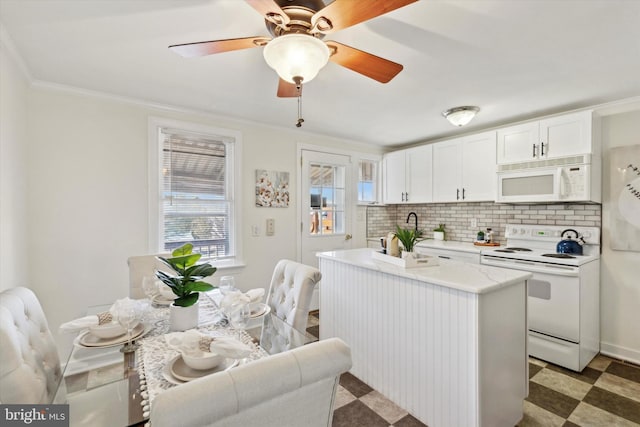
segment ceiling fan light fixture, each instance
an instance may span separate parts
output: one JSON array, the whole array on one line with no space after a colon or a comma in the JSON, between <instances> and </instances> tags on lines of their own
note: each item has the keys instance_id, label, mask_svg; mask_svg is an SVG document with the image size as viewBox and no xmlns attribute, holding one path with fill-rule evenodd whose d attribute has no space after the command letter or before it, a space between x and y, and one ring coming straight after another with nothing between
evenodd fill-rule
<instances>
[{"instance_id":1,"label":"ceiling fan light fixture","mask_svg":"<svg viewBox=\"0 0 640 427\"><path fill-rule=\"evenodd\" d=\"M452 124L459 127L463 126L469 123L475 116L480 110L480 108L475 106L462 106L458 107L454 107L442 112L442 115Z\"/></svg>"},{"instance_id":2,"label":"ceiling fan light fixture","mask_svg":"<svg viewBox=\"0 0 640 427\"><path fill-rule=\"evenodd\" d=\"M263 52L265 60L269 66L275 70L280 78L290 83L296 83L293 77L302 77L302 82L307 83L316 77L320 69L324 67L327 63L331 52L325 43L313 36L302 34L285 34L270 41L265 47Z\"/></svg>"}]
</instances>

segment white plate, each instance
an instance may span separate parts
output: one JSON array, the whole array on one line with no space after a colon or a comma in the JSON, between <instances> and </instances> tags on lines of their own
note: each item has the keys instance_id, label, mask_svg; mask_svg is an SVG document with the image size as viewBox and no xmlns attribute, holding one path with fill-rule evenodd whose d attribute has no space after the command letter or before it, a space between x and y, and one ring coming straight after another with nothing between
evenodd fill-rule
<instances>
[{"instance_id":1,"label":"white plate","mask_svg":"<svg viewBox=\"0 0 640 427\"><path fill-rule=\"evenodd\" d=\"M256 310L253 310L250 315L251 318L255 318L260 317L265 315L271 311L271 307L267 304L261 303Z\"/></svg>"},{"instance_id":2,"label":"white plate","mask_svg":"<svg viewBox=\"0 0 640 427\"><path fill-rule=\"evenodd\" d=\"M98 347L103 348L117 346L126 343L128 340L128 334L108 339L103 339L95 336L88 331L85 331L74 340L74 344L87 348L94 348ZM151 326L140 323L132 330L132 341L147 334L151 330Z\"/></svg>"},{"instance_id":3,"label":"white plate","mask_svg":"<svg viewBox=\"0 0 640 427\"><path fill-rule=\"evenodd\" d=\"M164 296L160 295L155 295L152 299L152 303L158 306L168 306L172 304L174 300L172 299L166 299Z\"/></svg>"},{"instance_id":4,"label":"white plate","mask_svg":"<svg viewBox=\"0 0 640 427\"><path fill-rule=\"evenodd\" d=\"M196 370L189 367L185 364L180 354L169 361L166 366L169 370L163 370L163 374L167 371L173 379L175 385L175 381L179 381L179 383L187 382L214 373L227 370L237 366L239 362L237 359L227 358L217 366L211 369L205 370Z\"/></svg>"}]
</instances>

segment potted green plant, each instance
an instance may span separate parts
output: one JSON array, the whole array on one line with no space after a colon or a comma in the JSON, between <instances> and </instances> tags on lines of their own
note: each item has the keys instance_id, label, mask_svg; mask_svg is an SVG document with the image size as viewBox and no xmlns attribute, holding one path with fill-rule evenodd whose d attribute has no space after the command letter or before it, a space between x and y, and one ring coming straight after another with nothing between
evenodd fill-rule
<instances>
[{"instance_id":1,"label":"potted green plant","mask_svg":"<svg viewBox=\"0 0 640 427\"><path fill-rule=\"evenodd\" d=\"M172 330L185 330L197 326L198 318L198 307L199 293L214 290L214 286L203 281L204 278L213 275L217 269L208 263L197 264L202 254L193 253L193 244L187 243L172 251L172 258L157 257L160 261L174 271L176 275L171 275L162 271L156 271L156 277L171 289L176 296L170 308L170 321Z\"/></svg>"},{"instance_id":2,"label":"potted green plant","mask_svg":"<svg viewBox=\"0 0 640 427\"><path fill-rule=\"evenodd\" d=\"M397 225L395 235L402 244L405 252L413 252L414 247L417 242L421 240L420 238L423 233L421 230L415 229L404 229Z\"/></svg>"},{"instance_id":3,"label":"potted green plant","mask_svg":"<svg viewBox=\"0 0 640 427\"><path fill-rule=\"evenodd\" d=\"M445 236L445 224L439 224L438 227L434 228L433 233L434 231L434 236L433 236L435 240L444 240Z\"/></svg>"}]
</instances>

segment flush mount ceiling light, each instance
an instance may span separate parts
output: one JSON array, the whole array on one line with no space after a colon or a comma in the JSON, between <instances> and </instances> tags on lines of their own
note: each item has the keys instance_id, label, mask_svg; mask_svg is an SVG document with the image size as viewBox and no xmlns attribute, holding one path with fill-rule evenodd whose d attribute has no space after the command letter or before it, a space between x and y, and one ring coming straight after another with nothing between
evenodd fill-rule
<instances>
[{"instance_id":1,"label":"flush mount ceiling light","mask_svg":"<svg viewBox=\"0 0 640 427\"><path fill-rule=\"evenodd\" d=\"M325 66L329 60L330 52L328 47L324 42L313 36L302 34L286 34L271 40L265 47L263 52L265 60L269 66L275 70L280 78L290 83L299 84L298 77L302 82L307 83L317 76L319 70Z\"/></svg>"},{"instance_id":2,"label":"flush mount ceiling light","mask_svg":"<svg viewBox=\"0 0 640 427\"><path fill-rule=\"evenodd\" d=\"M480 108L475 106L462 106L458 107L455 107L442 112L442 115L452 124L459 127L463 126L469 123L475 116L480 110Z\"/></svg>"}]
</instances>

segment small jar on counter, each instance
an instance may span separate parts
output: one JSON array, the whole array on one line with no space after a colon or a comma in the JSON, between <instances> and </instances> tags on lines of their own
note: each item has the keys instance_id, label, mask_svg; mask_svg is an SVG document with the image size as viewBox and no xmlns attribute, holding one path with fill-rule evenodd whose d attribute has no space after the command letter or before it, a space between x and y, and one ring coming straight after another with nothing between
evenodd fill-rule
<instances>
[{"instance_id":1,"label":"small jar on counter","mask_svg":"<svg viewBox=\"0 0 640 427\"><path fill-rule=\"evenodd\" d=\"M487 230L485 234L485 243L492 243L493 237L493 233L491 228L487 228Z\"/></svg>"}]
</instances>

